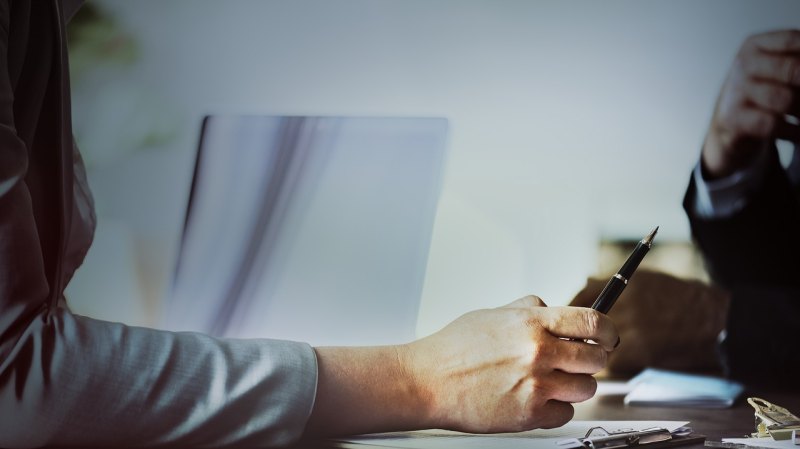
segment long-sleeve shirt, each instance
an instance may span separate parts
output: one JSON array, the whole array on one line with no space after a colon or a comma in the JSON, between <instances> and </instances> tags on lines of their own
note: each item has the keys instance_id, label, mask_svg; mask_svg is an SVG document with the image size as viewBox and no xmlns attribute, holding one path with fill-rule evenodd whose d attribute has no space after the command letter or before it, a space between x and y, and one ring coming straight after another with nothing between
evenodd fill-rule
<instances>
[{"instance_id":1,"label":"long-sleeve shirt","mask_svg":"<svg viewBox=\"0 0 800 449\"><path fill-rule=\"evenodd\" d=\"M314 349L303 343L268 340L223 340L196 333L174 333L105 322L75 315L64 307L63 290L89 248L96 219L82 162L72 139L68 74L64 23L79 6L67 0L0 0L0 447L32 447L46 445L142 445L173 444L213 446L239 444L268 446L288 444L300 437L313 406L317 376Z\"/></svg>"}]
</instances>

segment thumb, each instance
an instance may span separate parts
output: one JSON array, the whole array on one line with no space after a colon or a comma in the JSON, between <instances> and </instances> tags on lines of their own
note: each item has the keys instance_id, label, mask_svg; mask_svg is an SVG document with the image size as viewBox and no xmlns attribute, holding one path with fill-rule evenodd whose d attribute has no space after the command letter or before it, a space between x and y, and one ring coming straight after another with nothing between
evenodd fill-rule
<instances>
[{"instance_id":1,"label":"thumb","mask_svg":"<svg viewBox=\"0 0 800 449\"><path fill-rule=\"evenodd\" d=\"M542 307L547 307L547 305L540 297L533 295L528 295L502 307L505 308L519 308Z\"/></svg>"}]
</instances>

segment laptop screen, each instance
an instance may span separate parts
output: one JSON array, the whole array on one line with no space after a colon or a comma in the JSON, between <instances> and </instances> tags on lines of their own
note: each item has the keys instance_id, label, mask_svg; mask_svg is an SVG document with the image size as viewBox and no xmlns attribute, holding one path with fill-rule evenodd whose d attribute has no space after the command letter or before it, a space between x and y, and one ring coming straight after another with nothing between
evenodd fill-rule
<instances>
[{"instance_id":1,"label":"laptop screen","mask_svg":"<svg viewBox=\"0 0 800 449\"><path fill-rule=\"evenodd\" d=\"M445 159L447 121L435 118L382 118L251 116L208 116L204 121L187 214L171 295L166 306L166 327L173 330L195 330L225 337L258 337L296 340L318 345L390 344L413 340Z\"/></svg>"}]
</instances>

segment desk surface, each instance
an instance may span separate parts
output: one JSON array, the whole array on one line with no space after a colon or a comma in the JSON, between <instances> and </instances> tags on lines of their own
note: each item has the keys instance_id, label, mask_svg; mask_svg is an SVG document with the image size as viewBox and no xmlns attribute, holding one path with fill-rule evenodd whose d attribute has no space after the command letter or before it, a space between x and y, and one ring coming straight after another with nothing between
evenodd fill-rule
<instances>
[{"instance_id":1,"label":"desk surface","mask_svg":"<svg viewBox=\"0 0 800 449\"><path fill-rule=\"evenodd\" d=\"M741 437L754 431L754 415L752 407L746 402L746 398L753 396L760 397L797 413L800 409L800 391L792 392L771 391L764 389L748 389L742 394L733 407L722 409L704 409L681 407L660 407L626 406L623 402L624 395L598 396L588 401L575 405L575 420L663 420L688 421L695 432L706 436L708 440L719 441L723 438ZM304 449L319 449L327 447L324 443L304 442L296 447ZM684 448L704 448L703 442L679 447Z\"/></svg>"},{"instance_id":2,"label":"desk surface","mask_svg":"<svg viewBox=\"0 0 800 449\"><path fill-rule=\"evenodd\" d=\"M741 437L754 431L754 410L746 401L746 397L757 396L795 412L800 411L800 391L791 393L771 391L764 389L749 389L742 394L733 407L724 409L704 409L680 407L660 407L624 406L622 395L596 397L584 403L576 404L575 419L586 420L677 420L690 421L690 425L696 433L706 435L708 440L718 441L724 438ZM683 447L703 447L702 443Z\"/></svg>"}]
</instances>

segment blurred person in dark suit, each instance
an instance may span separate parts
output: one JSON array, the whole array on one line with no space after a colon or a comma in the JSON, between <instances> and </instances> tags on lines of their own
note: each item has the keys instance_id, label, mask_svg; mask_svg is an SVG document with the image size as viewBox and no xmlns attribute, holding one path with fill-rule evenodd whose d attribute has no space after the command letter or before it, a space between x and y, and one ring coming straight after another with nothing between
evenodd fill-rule
<instances>
[{"instance_id":1,"label":"blurred person in dark suit","mask_svg":"<svg viewBox=\"0 0 800 449\"><path fill-rule=\"evenodd\" d=\"M742 45L721 89L697 165L692 175L684 203L694 238L702 253L713 281L730 292L731 299L726 328L721 336L723 365L732 377L755 383L782 381L795 384L800 367L796 330L800 328L800 154L797 145L800 135L797 119L800 115L800 30L781 30L751 36ZM794 152L790 161L782 163L776 144L777 139L794 143Z\"/></svg>"}]
</instances>

